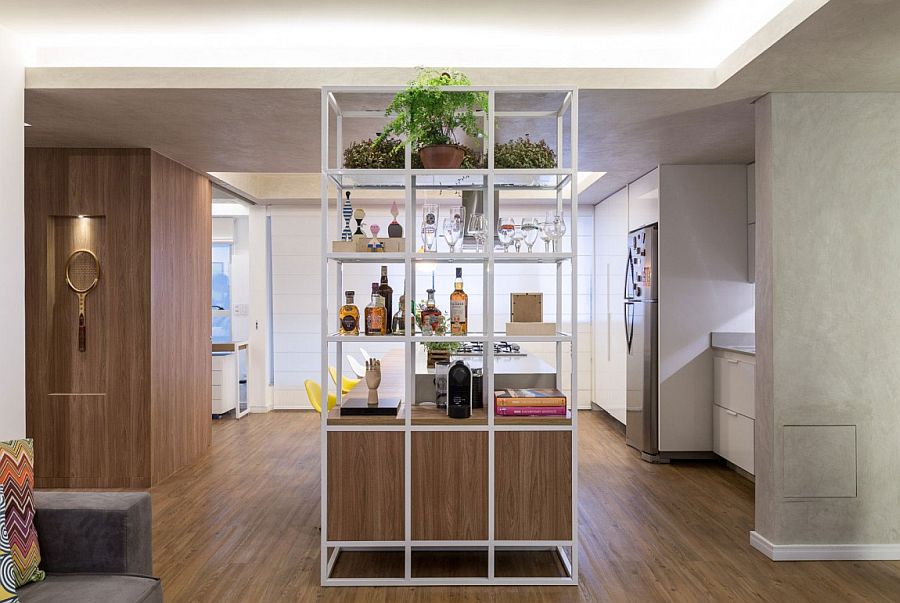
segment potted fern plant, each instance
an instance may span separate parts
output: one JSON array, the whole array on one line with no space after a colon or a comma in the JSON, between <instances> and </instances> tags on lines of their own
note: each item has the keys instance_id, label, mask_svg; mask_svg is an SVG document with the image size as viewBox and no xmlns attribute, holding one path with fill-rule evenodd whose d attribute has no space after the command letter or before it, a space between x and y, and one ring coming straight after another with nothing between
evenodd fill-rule
<instances>
[{"instance_id":1,"label":"potted fern plant","mask_svg":"<svg viewBox=\"0 0 900 603\"><path fill-rule=\"evenodd\" d=\"M386 116L394 116L379 137L379 141L386 140L390 135L404 136L418 154L423 166L427 169L458 169L467 155L457 138L459 131L471 137L479 137L483 134L475 111L487 111L487 96L485 92L469 91L454 92L440 89L449 86L470 86L471 82L466 75L457 71L420 68L417 77L409 83L406 89L396 94L386 111Z\"/></svg>"}]
</instances>

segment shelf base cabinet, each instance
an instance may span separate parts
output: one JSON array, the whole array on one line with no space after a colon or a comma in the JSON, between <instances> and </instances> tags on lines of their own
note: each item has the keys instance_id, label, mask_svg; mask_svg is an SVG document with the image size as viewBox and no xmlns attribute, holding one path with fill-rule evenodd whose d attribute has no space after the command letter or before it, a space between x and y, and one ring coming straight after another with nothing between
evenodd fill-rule
<instances>
[{"instance_id":1,"label":"shelf base cabinet","mask_svg":"<svg viewBox=\"0 0 900 603\"><path fill-rule=\"evenodd\" d=\"M464 431L426 431L412 433L412 540L488 540L488 432Z\"/></svg>"},{"instance_id":2,"label":"shelf base cabinet","mask_svg":"<svg viewBox=\"0 0 900 603\"><path fill-rule=\"evenodd\" d=\"M572 540L572 433L567 431L501 431L495 433L495 537L499 540Z\"/></svg>"},{"instance_id":3,"label":"shelf base cabinet","mask_svg":"<svg viewBox=\"0 0 900 603\"><path fill-rule=\"evenodd\" d=\"M327 536L329 540L348 541L404 541L404 433L391 431L379 432L374 431L342 432L335 431L327 434Z\"/></svg>"},{"instance_id":4,"label":"shelf base cabinet","mask_svg":"<svg viewBox=\"0 0 900 603\"><path fill-rule=\"evenodd\" d=\"M755 358L749 355L717 350L714 356L713 451L717 454L750 474L754 474L755 387Z\"/></svg>"}]
</instances>

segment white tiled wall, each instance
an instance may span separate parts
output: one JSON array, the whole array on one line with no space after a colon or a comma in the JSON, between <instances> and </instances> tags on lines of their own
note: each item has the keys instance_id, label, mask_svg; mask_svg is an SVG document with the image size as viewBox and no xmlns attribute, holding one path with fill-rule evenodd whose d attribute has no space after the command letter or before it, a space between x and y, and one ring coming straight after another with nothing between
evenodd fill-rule
<instances>
[{"instance_id":1,"label":"white tiled wall","mask_svg":"<svg viewBox=\"0 0 900 603\"><path fill-rule=\"evenodd\" d=\"M594 344L594 402L619 420L625 423L626 371L627 356L624 335L623 294L623 281L624 267L627 261L627 238L629 215L628 190L624 188L594 207L594 220L593 225L595 257Z\"/></svg>"},{"instance_id":2,"label":"white tiled wall","mask_svg":"<svg viewBox=\"0 0 900 603\"><path fill-rule=\"evenodd\" d=\"M275 408L309 408L303 382L307 379L320 380L320 313L322 309L320 239L320 212L318 207L271 208L272 256L272 287ZM588 408L593 397L591 364L593 348L591 320L593 312L594 232L593 207L581 209L578 224L578 328L579 340L578 403L580 408ZM511 292L544 291L545 320L555 320L555 267L551 265L497 265L495 275L495 326L501 331L509 317L509 296ZM356 290L356 304L362 312L369 300L371 283L380 279L379 264L346 264L344 271L344 290ZM462 264L466 292L469 296L470 331L483 329L483 282L481 265ZM434 271L437 305L446 312L455 274L455 265L437 264ZM404 265L389 264L389 281L395 292L394 303L396 310L404 283ZM555 365L555 347L551 344L528 344L528 351L541 357ZM431 269L417 272L417 299L425 300L425 289L431 286ZM343 300L337 300L335 283L328 286L326 306L334 320L334 311ZM368 352L379 355L397 344L361 342ZM571 296L565 293L563 300L564 329L569 330L571 323ZM372 209L367 221L389 221L387 207ZM564 389L570 388L568 349L563 355ZM359 358L358 345L348 342L343 345L343 354L352 354ZM503 204L503 211L518 217L525 209ZM571 276L567 266L563 280L563 292L571 289ZM343 369L348 375L350 369L345 359Z\"/></svg>"}]
</instances>

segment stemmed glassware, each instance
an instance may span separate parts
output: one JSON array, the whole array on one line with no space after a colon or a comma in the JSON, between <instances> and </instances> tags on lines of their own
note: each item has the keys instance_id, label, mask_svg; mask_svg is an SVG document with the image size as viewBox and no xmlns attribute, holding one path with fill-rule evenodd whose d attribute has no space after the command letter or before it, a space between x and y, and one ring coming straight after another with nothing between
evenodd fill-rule
<instances>
[{"instance_id":1,"label":"stemmed glassware","mask_svg":"<svg viewBox=\"0 0 900 603\"><path fill-rule=\"evenodd\" d=\"M523 235L523 239L527 247L528 254L533 252L533 247L541 230L541 221L537 218L523 218L520 225L520 229Z\"/></svg>"},{"instance_id":2,"label":"stemmed glassware","mask_svg":"<svg viewBox=\"0 0 900 603\"><path fill-rule=\"evenodd\" d=\"M449 253L454 253L457 244L463 236L464 230L464 223L453 217L445 217L443 223L442 234L449 248Z\"/></svg>"},{"instance_id":3,"label":"stemmed glassware","mask_svg":"<svg viewBox=\"0 0 900 603\"><path fill-rule=\"evenodd\" d=\"M424 246L424 251L429 252L436 251L436 240L438 232L438 223L439 209L436 204L425 204L423 207L421 230L421 235Z\"/></svg>"},{"instance_id":4,"label":"stemmed glassware","mask_svg":"<svg viewBox=\"0 0 900 603\"><path fill-rule=\"evenodd\" d=\"M500 244L503 246L504 252L508 252L509 246L513 243L516 229L517 227L513 218L501 218L498 221L497 231Z\"/></svg>"},{"instance_id":5,"label":"stemmed glassware","mask_svg":"<svg viewBox=\"0 0 900 603\"><path fill-rule=\"evenodd\" d=\"M560 248L559 242L565 234L567 229L562 213L555 210L551 210L546 212L545 216L544 229L553 244L553 251L558 253Z\"/></svg>"},{"instance_id":6,"label":"stemmed glassware","mask_svg":"<svg viewBox=\"0 0 900 603\"><path fill-rule=\"evenodd\" d=\"M545 245L544 252L549 252L550 248L549 246L552 239L549 232L552 226L544 221L539 222L540 230L540 237L544 244Z\"/></svg>"},{"instance_id":7,"label":"stemmed glassware","mask_svg":"<svg viewBox=\"0 0 900 603\"><path fill-rule=\"evenodd\" d=\"M517 254L520 250L521 244L524 239L524 233L521 228L521 219L520 222L515 225L515 229L513 235L513 239Z\"/></svg>"},{"instance_id":8,"label":"stemmed glassware","mask_svg":"<svg viewBox=\"0 0 900 603\"><path fill-rule=\"evenodd\" d=\"M466 208L462 206L450 208L448 218L453 221L453 230L459 233L452 244L446 235L447 231L446 225L444 230L445 238L448 244L450 253L457 251L457 246L464 236L466 227Z\"/></svg>"},{"instance_id":9,"label":"stemmed glassware","mask_svg":"<svg viewBox=\"0 0 900 603\"><path fill-rule=\"evenodd\" d=\"M484 251L484 247L486 236L487 225L485 216L480 213L474 213L470 218L468 226L468 233L476 240L476 253L481 253Z\"/></svg>"}]
</instances>

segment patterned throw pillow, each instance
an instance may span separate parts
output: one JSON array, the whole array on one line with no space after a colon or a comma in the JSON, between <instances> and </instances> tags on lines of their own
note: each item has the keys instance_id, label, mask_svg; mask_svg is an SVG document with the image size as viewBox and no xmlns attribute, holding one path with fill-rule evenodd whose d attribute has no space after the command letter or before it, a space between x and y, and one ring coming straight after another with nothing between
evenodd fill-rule
<instances>
[{"instance_id":1,"label":"patterned throw pillow","mask_svg":"<svg viewBox=\"0 0 900 603\"><path fill-rule=\"evenodd\" d=\"M5 525L5 507L2 484L0 484L0 603L17 603L18 599L16 595L16 586L14 563L10 550L10 544Z\"/></svg>"},{"instance_id":2,"label":"patterned throw pillow","mask_svg":"<svg viewBox=\"0 0 900 603\"><path fill-rule=\"evenodd\" d=\"M35 510L33 497L34 483L34 462L33 443L30 438L5 442L0 442L0 484L4 489L6 527L10 543L10 548L15 567L16 586L21 586L29 582L38 581L44 579L44 572L39 569L40 557L38 538L34 523Z\"/></svg>"}]
</instances>

